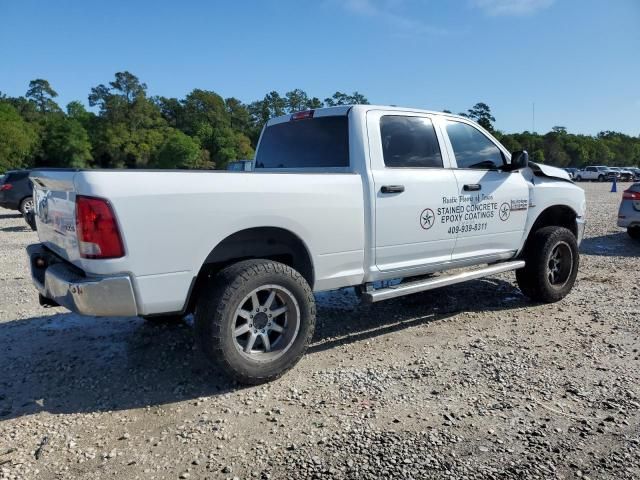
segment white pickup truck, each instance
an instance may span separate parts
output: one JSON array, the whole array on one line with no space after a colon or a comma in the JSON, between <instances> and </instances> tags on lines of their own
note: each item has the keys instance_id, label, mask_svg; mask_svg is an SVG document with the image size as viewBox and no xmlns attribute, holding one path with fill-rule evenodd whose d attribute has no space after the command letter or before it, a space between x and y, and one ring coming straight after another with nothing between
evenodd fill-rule
<instances>
[{"instance_id":1,"label":"white pickup truck","mask_svg":"<svg viewBox=\"0 0 640 480\"><path fill-rule=\"evenodd\" d=\"M315 328L314 292L355 286L363 301L375 302L514 269L522 292L535 301L554 302L566 296L575 282L578 265L578 246L584 233L585 193L560 169L529 163L527 152L510 153L486 131L466 118L437 112L369 105L319 109L271 119L263 130L252 171L41 170L33 173L36 220L40 243L28 248L33 279L44 305L61 305L83 314L99 316L141 316L149 318L194 313L197 342L209 360L240 381L254 384L276 378L296 363L305 352ZM401 283L380 281L401 278Z\"/></svg>"}]
</instances>

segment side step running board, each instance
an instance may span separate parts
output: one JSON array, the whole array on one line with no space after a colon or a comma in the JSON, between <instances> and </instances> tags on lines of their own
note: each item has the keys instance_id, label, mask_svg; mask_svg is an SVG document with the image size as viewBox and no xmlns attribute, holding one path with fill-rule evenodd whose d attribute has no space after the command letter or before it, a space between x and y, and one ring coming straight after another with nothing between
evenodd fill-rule
<instances>
[{"instance_id":1,"label":"side step running board","mask_svg":"<svg viewBox=\"0 0 640 480\"><path fill-rule=\"evenodd\" d=\"M495 264L479 269L463 272L456 274L400 284L395 286L379 289L363 293L362 297L362 301L366 303L372 303L397 297L451 285L504 272L519 269L525 267L525 262L521 260Z\"/></svg>"}]
</instances>

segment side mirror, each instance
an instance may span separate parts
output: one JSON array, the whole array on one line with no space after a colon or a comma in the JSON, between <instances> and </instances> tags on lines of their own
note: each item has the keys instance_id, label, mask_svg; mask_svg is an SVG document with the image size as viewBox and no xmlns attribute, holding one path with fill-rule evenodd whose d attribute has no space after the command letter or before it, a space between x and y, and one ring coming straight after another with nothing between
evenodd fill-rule
<instances>
[{"instance_id":1,"label":"side mirror","mask_svg":"<svg viewBox=\"0 0 640 480\"><path fill-rule=\"evenodd\" d=\"M508 170L510 171L522 169L527 167L529 162L529 156L527 150L517 151L512 153L510 165L508 165Z\"/></svg>"}]
</instances>

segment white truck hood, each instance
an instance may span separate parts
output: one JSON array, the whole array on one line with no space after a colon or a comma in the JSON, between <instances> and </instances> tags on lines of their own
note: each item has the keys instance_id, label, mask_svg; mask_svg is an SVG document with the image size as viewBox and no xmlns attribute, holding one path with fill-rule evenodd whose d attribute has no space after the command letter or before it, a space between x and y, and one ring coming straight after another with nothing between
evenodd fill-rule
<instances>
[{"instance_id":1,"label":"white truck hood","mask_svg":"<svg viewBox=\"0 0 640 480\"><path fill-rule=\"evenodd\" d=\"M529 162L529 168L531 168L535 175L548 177L555 178L567 181L572 182L572 181L568 173L564 170L560 168L532 162Z\"/></svg>"}]
</instances>

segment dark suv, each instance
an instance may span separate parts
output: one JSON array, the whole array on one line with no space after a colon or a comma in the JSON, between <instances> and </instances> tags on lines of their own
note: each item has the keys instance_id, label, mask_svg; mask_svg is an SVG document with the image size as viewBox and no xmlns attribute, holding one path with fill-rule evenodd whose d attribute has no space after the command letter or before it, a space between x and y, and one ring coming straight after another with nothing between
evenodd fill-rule
<instances>
[{"instance_id":1,"label":"dark suv","mask_svg":"<svg viewBox=\"0 0 640 480\"><path fill-rule=\"evenodd\" d=\"M0 207L15 210L19 210L23 215L33 209L32 187L32 183L29 178L30 170L16 170L7 172L0 182Z\"/></svg>"}]
</instances>

